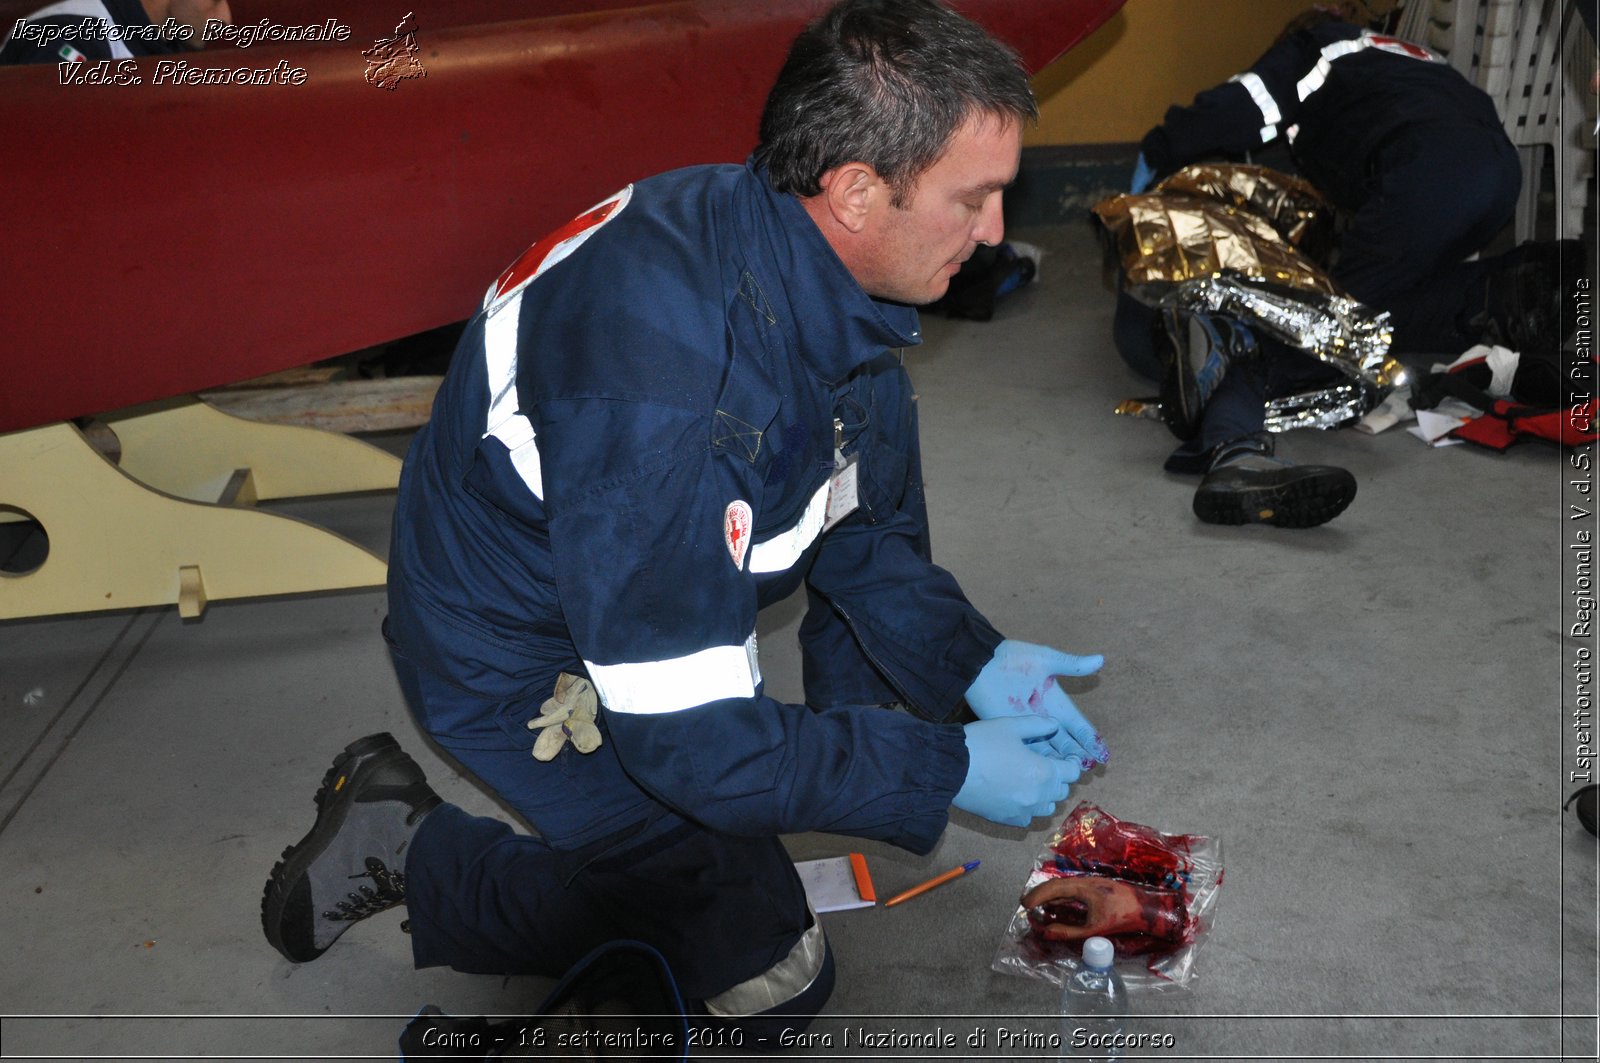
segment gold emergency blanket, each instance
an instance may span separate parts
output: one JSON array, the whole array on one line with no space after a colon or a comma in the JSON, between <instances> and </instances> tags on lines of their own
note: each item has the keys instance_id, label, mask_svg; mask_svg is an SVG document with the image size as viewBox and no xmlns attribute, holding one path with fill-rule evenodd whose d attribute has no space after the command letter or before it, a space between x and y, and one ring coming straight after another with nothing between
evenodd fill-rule
<instances>
[{"instance_id":1,"label":"gold emergency blanket","mask_svg":"<svg viewBox=\"0 0 1600 1063\"><path fill-rule=\"evenodd\" d=\"M1092 208L1114 241L1126 282L1131 288L1153 282L1180 283L1226 270L1291 287L1335 295L1339 288L1307 254L1325 245L1332 222L1332 208L1304 180L1259 166L1204 164L1183 168L1146 194L1113 196Z\"/></svg>"},{"instance_id":2,"label":"gold emergency blanket","mask_svg":"<svg viewBox=\"0 0 1600 1063\"><path fill-rule=\"evenodd\" d=\"M1274 399L1267 404L1266 428L1274 433L1300 427L1330 428L1359 418L1381 403L1406 378L1402 366L1389 355L1391 336L1387 316L1349 298L1315 261L1328 246L1333 210L1304 180L1259 166L1204 163L1179 170L1146 194L1111 196L1094 207L1119 257L1126 292L1146 305L1225 315L1257 328L1341 370L1351 382L1321 390ZM1150 412L1138 401L1119 405L1118 413Z\"/></svg>"}]
</instances>

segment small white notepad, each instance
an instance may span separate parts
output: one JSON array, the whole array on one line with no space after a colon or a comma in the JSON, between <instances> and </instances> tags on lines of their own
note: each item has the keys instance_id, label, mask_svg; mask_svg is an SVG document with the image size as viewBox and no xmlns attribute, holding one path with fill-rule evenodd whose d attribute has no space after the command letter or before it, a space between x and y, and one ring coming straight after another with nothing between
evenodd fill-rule
<instances>
[{"instance_id":1,"label":"small white notepad","mask_svg":"<svg viewBox=\"0 0 1600 1063\"><path fill-rule=\"evenodd\" d=\"M867 907L876 905L876 897L864 856L857 852L848 856L796 862L796 867L812 908L819 913Z\"/></svg>"}]
</instances>

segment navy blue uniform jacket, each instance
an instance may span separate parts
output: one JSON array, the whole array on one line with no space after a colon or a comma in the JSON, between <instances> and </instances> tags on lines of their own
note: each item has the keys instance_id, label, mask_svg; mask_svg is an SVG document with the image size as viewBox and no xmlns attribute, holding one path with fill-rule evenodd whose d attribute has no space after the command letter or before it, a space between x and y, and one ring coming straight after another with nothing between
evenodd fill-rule
<instances>
[{"instance_id":1,"label":"navy blue uniform jacket","mask_svg":"<svg viewBox=\"0 0 1600 1063\"><path fill-rule=\"evenodd\" d=\"M1365 201L1372 158L1385 141L1414 125L1468 123L1500 128L1493 100L1435 54L1413 43L1336 22L1287 34L1244 73L1198 95L1190 107L1173 107L1140 144L1147 162L1157 175L1166 175L1190 163L1219 156L1237 157L1285 135L1304 176L1336 204L1353 209ZM1449 175L1441 175L1441 193Z\"/></svg>"},{"instance_id":2,"label":"navy blue uniform jacket","mask_svg":"<svg viewBox=\"0 0 1600 1063\"><path fill-rule=\"evenodd\" d=\"M569 747L551 764L528 763L540 833L558 847L586 843L665 806L714 830L749 836L818 829L887 840L920 852L932 848L968 766L962 729L946 722L1001 637L967 601L952 576L928 561L920 505L903 505L914 427L907 379L892 350L920 341L916 311L867 297L794 197L777 193L748 165L677 170L632 185L534 246L497 281L463 336L427 426L416 437L401 480L391 560L389 638L398 652L460 693L418 708L425 726L447 746L533 745L526 725L563 671L590 676L601 698L602 749L584 756ZM794 706L764 696L755 634L757 610L790 595L805 579L835 607L876 667L924 719L876 708ZM861 508L825 533L822 521L839 438L846 456L859 455Z\"/></svg>"}]
</instances>

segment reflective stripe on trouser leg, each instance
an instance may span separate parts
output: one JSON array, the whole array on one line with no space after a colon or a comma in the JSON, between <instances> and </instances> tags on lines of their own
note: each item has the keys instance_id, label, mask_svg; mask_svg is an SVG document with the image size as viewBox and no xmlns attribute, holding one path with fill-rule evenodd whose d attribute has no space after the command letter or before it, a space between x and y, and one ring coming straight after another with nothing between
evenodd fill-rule
<instances>
[{"instance_id":1,"label":"reflective stripe on trouser leg","mask_svg":"<svg viewBox=\"0 0 1600 1063\"><path fill-rule=\"evenodd\" d=\"M820 922L808 902L811 924L783 959L764 972L704 1001L708 1013L725 1019L759 1014L782 1006L807 990L822 971L827 950L825 937Z\"/></svg>"}]
</instances>

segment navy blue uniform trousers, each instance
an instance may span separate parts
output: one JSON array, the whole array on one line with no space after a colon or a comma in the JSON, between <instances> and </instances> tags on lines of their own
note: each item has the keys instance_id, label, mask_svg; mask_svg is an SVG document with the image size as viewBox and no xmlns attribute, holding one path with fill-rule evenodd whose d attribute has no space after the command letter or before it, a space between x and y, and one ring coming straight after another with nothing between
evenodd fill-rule
<instances>
[{"instance_id":1,"label":"navy blue uniform trousers","mask_svg":"<svg viewBox=\"0 0 1600 1063\"><path fill-rule=\"evenodd\" d=\"M665 956L686 999L702 1001L763 973L784 958L812 922L803 889L787 851L776 837L739 837L712 832L661 805L654 814L607 837L572 850L557 849L539 836L519 833L499 819L474 816L447 802L423 820L406 855L407 906L416 966L447 966L469 973L558 977L597 946L620 938L644 941ZM527 817L521 800L541 774L561 772L563 758L583 756L570 746L548 764L533 760L527 747L498 749L456 746L436 736L442 748L514 810ZM393 654L399 684L411 705L472 696ZM815 1014L832 990L831 958L810 989L781 1010L786 1014Z\"/></svg>"}]
</instances>

